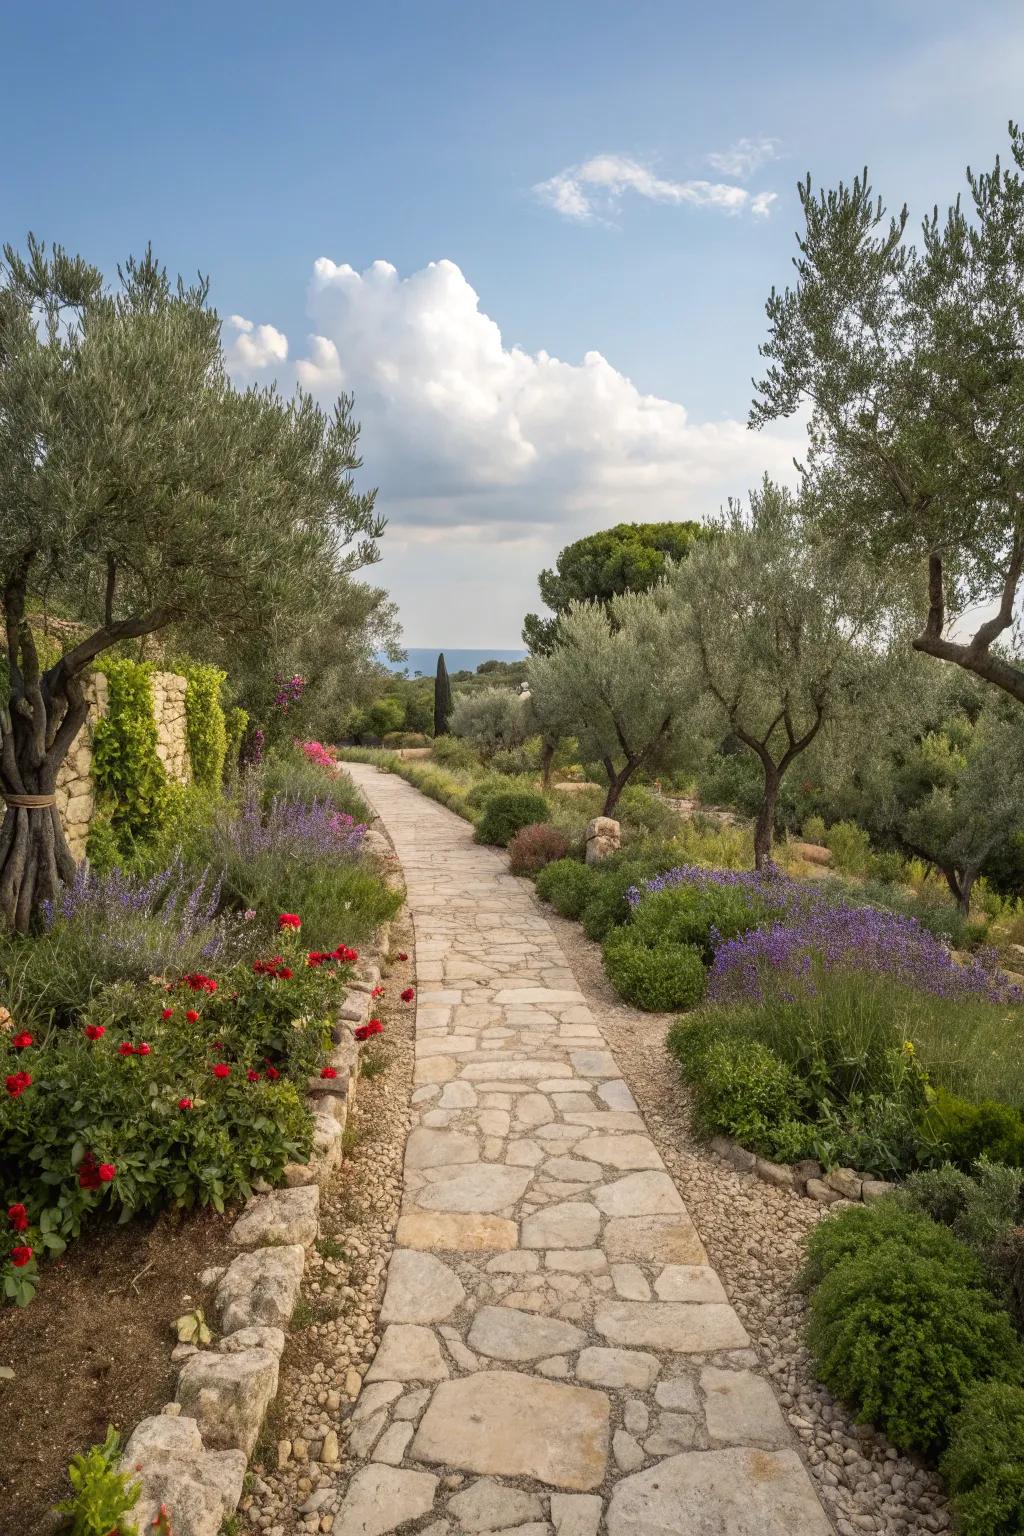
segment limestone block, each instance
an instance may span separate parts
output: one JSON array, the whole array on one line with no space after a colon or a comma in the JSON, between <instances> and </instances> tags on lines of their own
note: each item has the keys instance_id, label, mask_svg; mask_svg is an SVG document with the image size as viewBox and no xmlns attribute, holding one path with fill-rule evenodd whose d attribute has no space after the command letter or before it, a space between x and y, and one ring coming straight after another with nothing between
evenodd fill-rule
<instances>
[{"instance_id":1,"label":"limestone block","mask_svg":"<svg viewBox=\"0 0 1024 1536\"><path fill-rule=\"evenodd\" d=\"M619 822L609 817L600 816L591 820L586 829L586 864L597 863L617 852L621 842L621 828Z\"/></svg>"},{"instance_id":2,"label":"limestone block","mask_svg":"<svg viewBox=\"0 0 1024 1536\"><path fill-rule=\"evenodd\" d=\"M185 1413L194 1418L206 1444L218 1450L238 1449L251 1456L268 1408L277 1391L279 1368L278 1356L268 1349L254 1348L225 1353L201 1352L190 1358L183 1368L178 1382L177 1397Z\"/></svg>"},{"instance_id":3,"label":"limestone block","mask_svg":"<svg viewBox=\"0 0 1024 1536\"><path fill-rule=\"evenodd\" d=\"M157 1519L162 1504L173 1511L174 1527L179 1536L217 1536L226 1518L234 1513L242 1494L247 1461L243 1450L205 1451L198 1425L192 1417L161 1414L143 1419L136 1427L125 1449L120 1468L142 1484L139 1500L131 1514L140 1530L150 1531Z\"/></svg>"}]
</instances>

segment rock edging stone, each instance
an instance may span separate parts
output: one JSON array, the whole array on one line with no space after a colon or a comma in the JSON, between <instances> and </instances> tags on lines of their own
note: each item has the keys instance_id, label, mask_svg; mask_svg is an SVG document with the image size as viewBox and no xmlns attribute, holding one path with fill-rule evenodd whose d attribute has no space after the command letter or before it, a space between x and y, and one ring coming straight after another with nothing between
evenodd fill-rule
<instances>
[{"instance_id":1,"label":"rock edging stone","mask_svg":"<svg viewBox=\"0 0 1024 1536\"><path fill-rule=\"evenodd\" d=\"M876 1179L845 1166L826 1171L818 1161L807 1159L791 1164L775 1163L754 1154L726 1136L712 1136L708 1143L710 1150L741 1172L748 1172L776 1187L790 1190L827 1205L842 1200L849 1202L873 1203L896 1188L894 1183Z\"/></svg>"}]
</instances>

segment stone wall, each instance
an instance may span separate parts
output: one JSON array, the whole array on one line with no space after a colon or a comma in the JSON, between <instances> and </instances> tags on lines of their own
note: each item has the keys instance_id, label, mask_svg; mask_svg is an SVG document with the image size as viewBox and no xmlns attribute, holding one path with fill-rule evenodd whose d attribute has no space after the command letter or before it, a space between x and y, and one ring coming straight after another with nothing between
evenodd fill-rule
<instances>
[{"instance_id":1,"label":"stone wall","mask_svg":"<svg viewBox=\"0 0 1024 1536\"><path fill-rule=\"evenodd\" d=\"M56 790L58 807L71 853L76 860L83 859L90 825L95 811L95 789L92 777L93 731L97 720L107 713L107 681L101 673L89 677L85 690L89 705L88 719L58 774ZM157 752L170 778L179 783L189 783L191 774L187 745L185 710L186 679L169 672L155 672L153 676L154 713L158 732Z\"/></svg>"}]
</instances>

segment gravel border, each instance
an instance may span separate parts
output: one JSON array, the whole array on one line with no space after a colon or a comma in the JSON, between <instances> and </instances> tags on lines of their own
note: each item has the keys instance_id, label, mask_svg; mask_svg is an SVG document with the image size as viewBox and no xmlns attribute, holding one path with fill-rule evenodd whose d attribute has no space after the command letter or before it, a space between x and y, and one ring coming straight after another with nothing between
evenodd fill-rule
<instances>
[{"instance_id":1,"label":"gravel border","mask_svg":"<svg viewBox=\"0 0 1024 1536\"><path fill-rule=\"evenodd\" d=\"M816 1381L801 1338L805 1301L795 1282L806 1234L825 1213L825 1207L795 1190L775 1187L750 1171L740 1171L693 1137L687 1095L677 1064L666 1050L665 1035L675 1015L643 1013L623 1003L604 976L599 945L587 939L579 924L562 918L537 898L537 909L547 919L645 1117L651 1135L677 1185L734 1306L748 1330L782 1406L801 1443L801 1451L840 1536L905 1536L949 1530L952 1520L941 1484L935 1472L893 1449L873 1428L855 1425L849 1410Z\"/></svg>"}]
</instances>

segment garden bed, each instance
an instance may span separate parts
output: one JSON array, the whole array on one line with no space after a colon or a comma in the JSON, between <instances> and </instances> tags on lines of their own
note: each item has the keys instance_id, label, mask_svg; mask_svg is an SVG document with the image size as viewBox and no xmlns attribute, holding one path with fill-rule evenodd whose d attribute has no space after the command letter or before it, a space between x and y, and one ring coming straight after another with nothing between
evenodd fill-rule
<instances>
[{"instance_id":1,"label":"garden bed","mask_svg":"<svg viewBox=\"0 0 1024 1536\"><path fill-rule=\"evenodd\" d=\"M206 1211L176 1216L169 1213L127 1225L93 1230L47 1267L36 1299L29 1308L0 1310L0 1365L13 1369L13 1378L0 1381L0 1443L12 1450L0 1466L0 1505L4 1531L45 1532L54 1503L68 1494L67 1463L88 1444L102 1441L110 1424L127 1435L141 1417L157 1412L174 1394L178 1367L171 1362L174 1320L205 1301L199 1274L233 1256L226 1238L234 1215Z\"/></svg>"}]
</instances>

